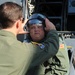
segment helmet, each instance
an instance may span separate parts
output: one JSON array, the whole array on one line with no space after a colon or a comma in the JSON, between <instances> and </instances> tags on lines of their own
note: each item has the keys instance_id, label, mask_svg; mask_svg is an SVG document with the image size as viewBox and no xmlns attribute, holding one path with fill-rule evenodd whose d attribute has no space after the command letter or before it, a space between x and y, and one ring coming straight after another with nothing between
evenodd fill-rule
<instances>
[{"instance_id":1,"label":"helmet","mask_svg":"<svg viewBox=\"0 0 75 75\"><path fill-rule=\"evenodd\" d=\"M28 21L27 20L27 24L28 28L29 26L34 24L39 26L43 25L45 28L45 20L46 16L43 15L38 13L36 13L31 16L30 17Z\"/></svg>"}]
</instances>

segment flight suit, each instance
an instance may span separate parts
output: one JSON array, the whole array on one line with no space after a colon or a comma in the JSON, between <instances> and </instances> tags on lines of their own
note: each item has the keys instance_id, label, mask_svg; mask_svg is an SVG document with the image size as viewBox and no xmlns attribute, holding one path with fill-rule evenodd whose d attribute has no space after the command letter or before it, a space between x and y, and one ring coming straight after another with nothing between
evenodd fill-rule
<instances>
[{"instance_id":1,"label":"flight suit","mask_svg":"<svg viewBox=\"0 0 75 75\"><path fill-rule=\"evenodd\" d=\"M21 43L21 42L17 40L16 36L12 33L4 30L0 30L0 75L22 75L26 74L27 70L29 66L32 61L32 60L35 55L36 62L34 61L35 64L33 65L37 65L43 62L50 57L57 53L59 47L58 36L57 32L54 30L52 30L48 33L47 38L43 43L42 45L41 43L41 46L36 45L32 43ZM52 49L54 50L54 54L51 53L53 52L49 50ZM51 54L53 55L50 55Z\"/></svg>"},{"instance_id":2,"label":"flight suit","mask_svg":"<svg viewBox=\"0 0 75 75\"><path fill-rule=\"evenodd\" d=\"M46 69L45 69L45 75L69 75L69 67L71 67L69 66L69 57L68 57L67 47L66 44L65 44L64 39L60 37L59 37L59 44L60 44L58 53L56 54L57 55L48 60L48 61L46 61L47 63L44 62L44 65ZM47 64L48 63L48 64ZM46 66L45 65L46 65Z\"/></svg>"},{"instance_id":3,"label":"flight suit","mask_svg":"<svg viewBox=\"0 0 75 75\"><path fill-rule=\"evenodd\" d=\"M35 66L29 69L28 73L25 75L69 75L69 60L67 51L67 47L64 41L64 38L63 37L59 37L59 46L60 44L59 49L57 53L57 54L47 60L41 64L37 66ZM31 66L33 64L32 62ZM53 51L53 50L52 49L52 51Z\"/></svg>"}]
</instances>

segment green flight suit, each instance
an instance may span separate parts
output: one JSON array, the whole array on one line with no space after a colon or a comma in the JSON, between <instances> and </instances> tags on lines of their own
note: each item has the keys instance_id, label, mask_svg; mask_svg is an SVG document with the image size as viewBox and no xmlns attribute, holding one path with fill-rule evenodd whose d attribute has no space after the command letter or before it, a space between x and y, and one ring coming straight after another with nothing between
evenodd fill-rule
<instances>
[{"instance_id":1,"label":"green flight suit","mask_svg":"<svg viewBox=\"0 0 75 75\"><path fill-rule=\"evenodd\" d=\"M0 30L0 75L22 75L26 74L28 68L34 56L35 56L37 63L35 61L35 65L39 64L45 61L50 57L49 55L52 54L51 56L52 56L57 53L59 45L58 38L59 40L57 32L55 30L51 30L48 34L47 37L47 41L46 39L44 43L43 41L43 43L40 48L40 46L38 46L32 43L22 43L19 41L17 39L13 33L3 30ZM49 48L54 50L54 54L51 53L53 52L49 50ZM43 46L43 48L41 48L41 47Z\"/></svg>"},{"instance_id":2,"label":"green flight suit","mask_svg":"<svg viewBox=\"0 0 75 75\"><path fill-rule=\"evenodd\" d=\"M69 63L69 59L67 49L67 47L65 43L64 38L60 38L59 36L59 44L60 44L58 53L56 54L57 55L47 61L48 65L46 63L45 69L46 67L45 71L45 75L69 75L69 70L70 66ZM44 62L44 64L45 64L45 63Z\"/></svg>"},{"instance_id":3,"label":"green flight suit","mask_svg":"<svg viewBox=\"0 0 75 75\"><path fill-rule=\"evenodd\" d=\"M51 58L50 58L43 63L37 66L35 66L29 69L26 75L69 75L69 60L67 50L67 46L66 45L63 37L59 37L59 43L60 45L58 53ZM33 65L33 64L34 63L30 64ZM53 51L53 50L52 49L52 51ZM34 62L34 61L33 60L33 62Z\"/></svg>"}]
</instances>

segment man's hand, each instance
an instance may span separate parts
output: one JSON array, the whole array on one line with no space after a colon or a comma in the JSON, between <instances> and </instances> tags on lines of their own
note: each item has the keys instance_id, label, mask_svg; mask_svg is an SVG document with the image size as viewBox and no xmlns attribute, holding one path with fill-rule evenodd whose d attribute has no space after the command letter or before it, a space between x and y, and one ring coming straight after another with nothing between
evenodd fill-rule
<instances>
[{"instance_id":1,"label":"man's hand","mask_svg":"<svg viewBox=\"0 0 75 75\"><path fill-rule=\"evenodd\" d=\"M47 32L51 30L56 30L55 25L46 18L45 21L46 26L45 29Z\"/></svg>"},{"instance_id":2,"label":"man's hand","mask_svg":"<svg viewBox=\"0 0 75 75\"><path fill-rule=\"evenodd\" d=\"M24 31L23 29L18 33L21 34L28 34L30 32L26 31Z\"/></svg>"}]
</instances>

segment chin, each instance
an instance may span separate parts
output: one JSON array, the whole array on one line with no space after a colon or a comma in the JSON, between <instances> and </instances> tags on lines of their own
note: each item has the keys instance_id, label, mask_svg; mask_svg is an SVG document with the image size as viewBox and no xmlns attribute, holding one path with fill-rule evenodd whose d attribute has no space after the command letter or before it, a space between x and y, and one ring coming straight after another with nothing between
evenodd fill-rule
<instances>
[{"instance_id":1,"label":"chin","mask_svg":"<svg viewBox=\"0 0 75 75\"><path fill-rule=\"evenodd\" d=\"M38 42L42 39L36 39L33 41Z\"/></svg>"}]
</instances>

